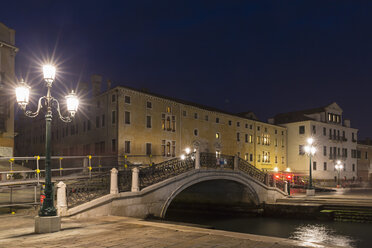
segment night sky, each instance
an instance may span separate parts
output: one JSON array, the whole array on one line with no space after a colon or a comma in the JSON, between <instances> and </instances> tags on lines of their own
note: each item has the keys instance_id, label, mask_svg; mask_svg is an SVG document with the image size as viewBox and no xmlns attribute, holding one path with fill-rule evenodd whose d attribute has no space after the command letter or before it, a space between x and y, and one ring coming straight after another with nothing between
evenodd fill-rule
<instances>
[{"instance_id":1,"label":"night sky","mask_svg":"<svg viewBox=\"0 0 372 248\"><path fill-rule=\"evenodd\" d=\"M80 81L89 82L91 74L95 73L113 81L113 85L125 85L137 88L145 88L152 92L195 102L233 112L254 111L262 121L278 113L317 107L336 102L344 109L344 117L350 118L353 127L359 128L359 138L372 137L372 14L372 1L261 1L91 1L6 1L1 3L0 22L16 30L16 46L21 48L16 57L16 77L28 77L30 85L39 83L30 76L35 72L40 60L53 57L59 65L58 84L70 89Z\"/></svg>"}]
</instances>

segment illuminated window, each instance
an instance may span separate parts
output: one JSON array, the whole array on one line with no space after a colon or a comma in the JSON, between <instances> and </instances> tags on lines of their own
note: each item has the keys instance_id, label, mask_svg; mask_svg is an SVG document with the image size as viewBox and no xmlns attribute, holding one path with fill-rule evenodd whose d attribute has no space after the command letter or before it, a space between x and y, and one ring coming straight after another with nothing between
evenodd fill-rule
<instances>
[{"instance_id":1,"label":"illuminated window","mask_svg":"<svg viewBox=\"0 0 372 248\"><path fill-rule=\"evenodd\" d=\"M166 141L164 140L162 140L161 150L162 152L162 156L166 156Z\"/></svg>"},{"instance_id":2,"label":"illuminated window","mask_svg":"<svg viewBox=\"0 0 372 248\"><path fill-rule=\"evenodd\" d=\"M165 124L165 114L162 114L162 121L161 125L163 130L165 130L166 129Z\"/></svg>"},{"instance_id":3,"label":"illuminated window","mask_svg":"<svg viewBox=\"0 0 372 248\"><path fill-rule=\"evenodd\" d=\"M220 135L217 131L216 135L216 139L219 139L220 137Z\"/></svg>"},{"instance_id":4,"label":"illuminated window","mask_svg":"<svg viewBox=\"0 0 372 248\"><path fill-rule=\"evenodd\" d=\"M248 153L245 153L245 156L244 158L247 162L248 160Z\"/></svg>"},{"instance_id":5,"label":"illuminated window","mask_svg":"<svg viewBox=\"0 0 372 248\"><path fill-rule=\"evenodd\" d=\"M217 150L216 151L216 158L220 158L221 154L221 151Z\"/></svg>"},{"instance_id":6,"label":"illuminated window","mask_svg":"<svg viewBox=\"0 0 372 248\"><path fill-rule=\"evenodd\" d=\"M166 149L166 156L169 156L167 157L171 156L171 142L167 142Z\"/></svg>"},{"instance_id":7,"label":"illuminated window","mask_svg":"<svg viewBox=\"0 0 372 248\"><path fill-rule=\"evenodd\" d=\"M167 107L166 111L167 113L171 113L171 107Z\"/></svg>"},{"instance_id":8,"label":"illuminated window","mask_svg":"<svg viewBox=\"0 0 372 248\"><path fill-rule=\"evenodd\" d=\"M249 135L249 143L253 143L253 136L251 135Z\"/></svg>"},{"instance_id":9,"label":"illuminated window","mask_svg":"<svg viewBox=\"0 0 372 248\"><path fill-rule=\"evenodd\" d=\"M171 123L170 116L167 116L166 123L166 127L168 131L171 130Z\"/></svg>"}]
</instances>

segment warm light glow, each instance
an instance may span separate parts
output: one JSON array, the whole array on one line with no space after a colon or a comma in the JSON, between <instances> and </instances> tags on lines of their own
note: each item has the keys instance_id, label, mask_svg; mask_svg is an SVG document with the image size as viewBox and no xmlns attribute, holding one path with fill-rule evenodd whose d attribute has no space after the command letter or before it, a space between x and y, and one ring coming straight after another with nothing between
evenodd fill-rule
<instances>
[{"instance_id":1,"label":"warm light glow","mask_svg":"<svg viewBox=\"0 0 372 248\"><path fill-rule=\"evenodd\" d=\"M25 108L29 101L29 91L30 87L26 85L26 83L22 80L20 84L16 89L16 98L19 105L23 108Z\"/></svg>"},{"instance_id":2,"label":"warm light glow","mask_svg":"<svg viewBox=\"0 0 372 248\"><path fill-rule=\"evenodd\" d=\"M180 156L181 160L185 160L185 158L186 158L184 154L183 154Z\"/></svg>"},{"instance_id":3,"label":"warm light glow","mask_svg":"<svg viewBox=\"0 0 372 248\"><path fill-rule=\"evenodd\" d=\"M278 167L275 167L274 170L276 172L280 171L279 170Z\"/></svg>"},{"instance_id":4,"label":"warm light glow","mask_svg":"<svg viewBox=\"0 0 372 248\"><path fill-rule=\"evenodd\" d=\"M339 159L337 162L337 165L340 165L341 163L341 161Z\"/></svg>"},{"instance_id":5,"label":"warm light glow","mask_svg":"<svg viewBox=\"0 0 372 248\"><path fill-rule=\"evenodd\" d=\"M304 149L306 153L309 153L311 148L310 146L305 146Z\"/></svg>"},{"instance_id":6,"label":"warm light glow","mask_svg":"<svg viewBox=\"0 0 372 248\"><path fill-rule=\"evenodd\" d=\"M191 150L188 146L185 150L186 154L190 154Z\"/></svg>"},{"instance_id":7,"label":"warm light glow","mask_svg":"<svg viewBox=\"0 0 372 248\"><path fill-rule=\"evenodd\" d=\"M74 116L77 111L79 103L79 100L73 90L69 95L66 96L67 110L70 112L71 116Z\"/></svg>"},{"instance_id":8,"label":"warm light glow","mask_svg":"<svg viewBox=\"0 0 372 248\"><path fill-rule=\"evenodd\" d=\"M287 169L286 167L286 172L290 172L291 171L289 167Z\"/></svg>"},{"instance_id":9,"label":"warm light glow","mask_svg":"<svg viewBox=\"0 0 372 248\"><path fill-rule=\"evenodd\" d=\"M44 65L43 68L44 80L49 83L51 84L54 81L55 77L56 69L53 65L47 64L49 65Z\"/></svg>"},{"instance_id":10,"label":"warm light glow","mask_svg":"<svg viewBox=\"0 0 372 248\"><path fill-rule=\"evenodd\" d=\"M314 139L310 137L310 138L307 139L307 143L310 145L312 145L314 141Z\"/></svg>"},{"instance_id":11,"label":"warm light glow","mask_svg":"<svg viewBox=\"0 0 372 248\"><path fill-rule=\"evenodd\" d=\"M316 152L316 148L312 146L310 150L310 151L313 156Z\"/></svg>"},{"instance_id":12,"label":"warm light glow","mask_svg":"<svg viewBox=\"0 0 372 248\"><path fill-rule=\"evenodd\" d=\"M342 170L343 168L343 164L342 166L341 161L337 161L337 164L335 166L336 170Z\"/></svg>"}]
</instances>

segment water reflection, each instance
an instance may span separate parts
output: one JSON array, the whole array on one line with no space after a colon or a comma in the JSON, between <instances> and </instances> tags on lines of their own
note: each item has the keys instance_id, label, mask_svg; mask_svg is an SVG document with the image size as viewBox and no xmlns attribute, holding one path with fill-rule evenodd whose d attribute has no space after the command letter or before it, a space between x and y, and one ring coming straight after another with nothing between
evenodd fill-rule
<instances>
[{"instance_id":1,"label":"water reflection","mask_svg":"<svg viewBox=\"0 0 372 248\"><path fill-rule=\"evenodd\" d=\"M343 247L352 247L350 248L356 247L356 241L348 236L338 234L333 230L323 225L313 225L310 224L306 225L301 225L297 227L290 237L292 239L302 241L304 246L311 247L323 247L325 246L320 244L333 245Z\"/></svg>"}]
</instances>

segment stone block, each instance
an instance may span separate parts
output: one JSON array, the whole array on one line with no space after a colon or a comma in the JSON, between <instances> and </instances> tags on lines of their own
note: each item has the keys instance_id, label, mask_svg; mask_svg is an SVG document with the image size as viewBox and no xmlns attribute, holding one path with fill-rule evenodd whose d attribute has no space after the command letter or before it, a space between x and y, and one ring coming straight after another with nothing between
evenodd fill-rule
<instances>
[{"instance_id":1,"label":"stone block","mask_svg":"<svg viewBox=\"0 0 372 248\"><path fill-rule=\"evenodd\" d=\"M306 191L306 195L309 196L315 196L315 189L307 189Z\"/></svg>"},{"instance_id":2,"label":"stone block","mask_svg":"<svg viewBox=\"0 0 372 248\"><path fill-rule=\"evenodd\" d=\"M36 216L35 219L35 233L48 233L60 231L61 227L61 220L60 216Z\"/></svg>"}]
</instances>

